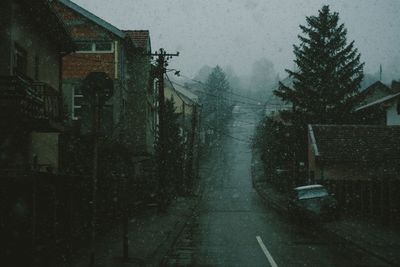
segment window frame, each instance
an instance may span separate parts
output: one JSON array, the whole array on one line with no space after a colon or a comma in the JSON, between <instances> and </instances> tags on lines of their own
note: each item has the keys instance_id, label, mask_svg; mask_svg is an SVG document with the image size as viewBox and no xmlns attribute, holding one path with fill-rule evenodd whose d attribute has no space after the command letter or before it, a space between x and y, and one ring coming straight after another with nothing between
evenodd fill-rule
<instances>
[{"instance_id":1,"label":"window frame","mask_svg":"<svg viewBox=\"0 0 400 267\"><path fill-rule=\"evenodd\" d=\"M396 104L396 109L397 115L400 115L400 101L397 101Z\"/></svg>"},{"instance_id":2,"label":"window frame","mask_svg":"<svg viewBox=\"0 0 400 267\"><path fill-rule=\"evenodd\" d=\"M13 71L24 75L27 75L28 69L28 52L22 47L16 43L14 43L14 58ZM23 59L23 66L20 66L22 65L17 63L22 61L17 59L19 59L19 58Z\"/></svg>"},{"instance_id":3,"label":"window frame","mask_svg":"<svg viewBox=\"0 0 400 267\"><path fill-rule=\"evenodd\" d=\"M90 44L91 46L91 50L77 50L76 53L81 53L97 54L110 53L114 53L115 49L114 48L114 43L111 41L99 41L87 42L83 41L81 42L77 42L77 46L79 46L81 44ZM99 45L100 44L108 44L110 45L110 49L108 50L97 50L97 45Z\"/></svg>"},{"instance_id":4,"label":"window frame","mask_svg":"<svg viewBox=\"0 0 400 267\"><path fill-rule=\"evenodd\" d=\"M82 118L77 116L76 115L75 113L77 109L80 109L81 113L82 111L82 105L75 105L75 99L77 98L81 98L83 101L83 94L77 94L76 91L77 87L75 86L72 91L72 110L71 114L72 120L79 120Z\"/></svg>"}]
</instances>

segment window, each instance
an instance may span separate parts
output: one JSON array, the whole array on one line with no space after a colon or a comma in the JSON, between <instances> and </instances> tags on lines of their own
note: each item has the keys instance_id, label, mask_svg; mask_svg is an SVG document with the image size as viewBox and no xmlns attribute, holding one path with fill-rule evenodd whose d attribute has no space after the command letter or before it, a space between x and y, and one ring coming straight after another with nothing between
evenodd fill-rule
<instances>
[{"instance_id":1,"label":"window","mask_svg":"<svg viewBox=\"0 0 400 267\"><path fill-rule=\"evenodd\" d=\"M400 115L400 103L398 102L396 106L397 114Z\"/></svg>"},{"instance_id":2,"label":"window","mask_svg":"<svg viewBox=\"0 0 400 267\"><path fill-rule=\"evenodd\" d=\"M35 73L34 78L37 80L39 80L39 67L40 63L39 58L38 56L35 56Z\"/></svg>"},{"instance_id":3,"label":"window","mask_svg":"<svg viewBox=\"0 0 400 267\"><path fill-rule=\"evenodd\" d=\"M83 97L81 90L79 87L80 86L76 86L73 91L72 106L72 119L76 120L81 119L82 115Z\"/></svg>"},{"instance_id":4,"label":"window","mask_svg":"<svg viewBox=\"0 0 400 267\"><path fill-rule=\"evenodd\" d=\"M113 43L111 42L81 42L77 43L77 48L78 46L77 52L86 53L96 53L113 52Z\"/></svg>"},{"instance_id":5,"label":"window","mask_svg":"<svg viewBox=\"0 0 400 267\"><path fill-rule=\"evenodd\" d=\"M111 52L112 50L112 43L108 42L103 42L99 43L95 43L95 51L106 51Z\"/></svg>"},{"instance_id":6,"label":"window","mask_svg":"<svg viewBox=\"0 0 400 267\"><path fill-rule=\"evenodd\" d=\"M78 43L77 46L77 51L80 52L88 52L92 51L92 43Z\"/></svg>"},{"instance_id":7,"label":"window","mask_svg":"<svg viewBox=\"0 0 400 267\"><path fill-rule=\"evenodd\" d=\"M27 54L26 50L25 50L17 44L15 44L14 51L14 70L22 74L26 75L27 73Z\"/></svg>"}]
</instances>

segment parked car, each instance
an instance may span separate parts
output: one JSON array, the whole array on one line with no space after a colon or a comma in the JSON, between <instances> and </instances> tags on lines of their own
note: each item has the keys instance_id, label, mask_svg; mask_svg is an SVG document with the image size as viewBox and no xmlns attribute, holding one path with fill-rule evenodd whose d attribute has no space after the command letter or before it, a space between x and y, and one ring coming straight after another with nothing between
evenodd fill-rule
<instances>
[{"instance_id":1,"label":"parked car","mask_svg":"<svg viewBox=\"0 0 400 267\"><path fill-rule=\"evenodd\" d=\"M338 217L339 211L337 206L337 202L334 197L330 194L328 192L324 186L317 184L313 185L309 185L305 186L297 187L293 189L289 196L288 206L288 210L291 216L301 219L307 218L309 219L326 220L330 220Z\"/></svg>"}]
</instances>

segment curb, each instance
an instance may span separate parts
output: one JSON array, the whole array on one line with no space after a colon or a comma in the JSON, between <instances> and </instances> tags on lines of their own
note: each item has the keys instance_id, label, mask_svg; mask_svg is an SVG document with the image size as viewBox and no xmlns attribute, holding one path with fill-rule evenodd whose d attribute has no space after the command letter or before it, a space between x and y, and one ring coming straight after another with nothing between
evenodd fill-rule
<instances>
[{"instance_id":1,"label":"curb","mask_svg":"<svg viewBox=\"0 0 400 267\"><path fill-rule=\"evenodd\" d=\"M255 181L261 179L256 179L256 175L260 176L255 173L258 171L260 175L261 173L264 174L264 171L262 170L261 163L259 162L255 162L255 155L254 150L252 154L251 165L251 172L253 188L255 189L257 193L266 205L270 205L273 208L279 213L287 216L287 209L286 205L283 205L278 201L268 196L262 189L266 184L266 182L260 181Z\"/></svg>"},{"instance_id":2,"label":"curb","mask_svg":"<svg viewBox=\"0 0 400 267\"><path fill-rule=\"evenodd\" d=\"M338 239L344 240L344 241L349 243L361 250L386 263L391 265L392 266L396 266L400 267L400 264L397 262L388 258L377 253L372 249L367 248L350 238L348 238L344 235L342 235L330 229L326 225L322 225L321 228L324 231L332 235Z\"/></svg>"},{"instance_id":3,"label":"curb","mask_svg":"<svg viewBox=\"0 0 400 267\"><path fill-rule=\"evenodd\" d=\"M273 208L279 213L287 217L289 215L286 207L285 207L280 203L263 192L262 188L266 185L266 182L256 182L255 175L256 167L254 161L254 150L253 153L251 163L251 171L253 187L256 191L265 204L269 205ZM400 264L384 256L377 254L373 249L369 249L350 238L349 239L346 235L342 235L331 229L325 225L321 225L321 230L322 230L331 235L332 235L338 239L344 240L346 242L351 244L361 250L390 265L400 267Z\"/></svg>"},{"instance_id":4,"label":"curb","mask_svg":"<svg viewBox=\"0 0 400 267\"><path fill-rule=\"evenodd\" d=\"M197 180L198 184L193 197L193 203L189 206L187 210L188 212L184 219L178 220L174 227L174 231L171 232L166 241L160 244L154 253L154 258L151 262L151 264L145 266L165 266L166 257L172 250L184 231L189 222L193 217L201 202L205 188L207 180L201 180L207 178L201 177ZM217 166L214 163L211 169L213 169Z\"/></svg>"},{"instance_id":5,"label":"curb","mask_svg":"<svg viewBox=\"0 0 400 267\"><path fill-rule=\"evenodd\" d=\"M173 229L170 233L165 241L159 244L159 245L153 254L152 259L148 259L145 261L150 263L144 266L164 266L163 264L166 257L171 249L177 241L181 235L190 219L192 218L194 211L195 211L199 201L197 198L192 205L187 208L187 214L185 214L185 218L179 219L175 224Z\"/></svg>"},{"instance_id":6,"label":"curb","mask_svg":"<svg viewBox=\"0 0 400 267\"><path fill-rule=\"evenodd\" d=\"M288 216L288 211L286 205L281 204L280 202L275 200L276 199L271 198L261 190L263 188L261 187L258 182L254 188L265 204L270 206L276 211L280 214L286 217Z\"/></svg>"}]
</instances>

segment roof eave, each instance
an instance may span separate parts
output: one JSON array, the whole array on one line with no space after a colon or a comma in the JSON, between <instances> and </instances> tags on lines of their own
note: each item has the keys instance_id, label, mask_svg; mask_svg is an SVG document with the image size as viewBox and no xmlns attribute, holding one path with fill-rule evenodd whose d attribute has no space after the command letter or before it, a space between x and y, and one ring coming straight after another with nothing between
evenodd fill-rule
<instances>
[{"instance_id":1,"label":"roof eave","mask_svg":"<svg viewBox=\"0 0 400 267\"><path fill-rule=\"evenodd\" d=\"M122 39L125 39L126 35L125 33L106 21L100 18L82 7L76 4L69 0L58 0L59 2L78 13L110 32L118 37Z\"/></svg>"},{"instance_id":2,"label":"roof eave","mask_svg":"<svg viewBox=\"0 0 400 267\"><path fill-rule=\"evenodd\" d=\"M319 157L320 155L318 149L317 143L315 137L312 126L310 123L308 126L309 134L311 142L311 146L313 150L315 157Z\"/></svg>"},{"instance_id":3,"label":"roof eave","mask_svg":"<svg viewBox=\"0 0 400 267\"><path fill-rule=\"evenodd\" d=\"M389 96L386 96L373 102L357 108L353 111L357 112L379 105L380 105L387 102L392 100L400 96L400 92Z\"/></svg>"}]
</instances>

